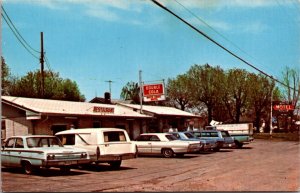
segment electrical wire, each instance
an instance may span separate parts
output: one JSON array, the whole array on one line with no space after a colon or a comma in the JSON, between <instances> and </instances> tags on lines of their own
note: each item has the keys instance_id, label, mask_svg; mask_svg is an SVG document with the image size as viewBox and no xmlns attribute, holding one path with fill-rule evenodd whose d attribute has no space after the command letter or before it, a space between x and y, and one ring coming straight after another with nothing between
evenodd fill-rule
<instances>
[{"instance_id":1,"label":"electrical wire","mask_svg":"<svg viewBox=\"0 0 300 193\"><path fill-rule=\"evenodd\" d=\"M22 45L31 55L37 59L39 59L39 57L33 54L28 48L21 40L14 30L13 30L11 26L7 20L1 12L1 14L2 16L5 21L15 36Z\"/></svg>"},{"instance_id":2,"label":"electrical wire","mask_svg":"<svg viewBox=\"0 0 300 193\"><path fill-rule=\"evenodd\" d=\"M40 52L32 48L22 36L11 20L7 13L2 5L1 6L1 7L5 15L15 31L18 35L29 48L33 51L37 53L41 53ZM4 17L2 13L1 13L3 17ZM7 19L6 22L7 24Z\"/></svg>"},{"instance_id":3,"label":"electrical wire","mask_svg":"<svg viewBox=\"0 0 300 193\"><path fill-rule=\"evenodd\" d=\"M203 36L221 48L236 58L254 69L264 75L286 87L293 90L298 92L299 91L295 88L291 87L288 85L282 82L270 75L259 69L245 60L238 56L234 53L210 37L206 34L195 27L173 12L169 9L160 3L155 0L150 0L154 3L163 9L171 14L184 23Z\"/></svg>"}]
</instances>

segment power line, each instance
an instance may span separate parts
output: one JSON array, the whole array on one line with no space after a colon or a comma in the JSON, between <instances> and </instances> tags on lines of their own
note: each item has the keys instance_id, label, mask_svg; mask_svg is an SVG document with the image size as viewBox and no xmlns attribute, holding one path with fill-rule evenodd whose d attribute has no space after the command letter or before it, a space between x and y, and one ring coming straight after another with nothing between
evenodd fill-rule
<instances>
[{"instance_id":1,"label":"power line","mask_svg":"<svg viewBox=\"0 0 300 193\"><path fill-rule=\"evenodd\" d=\"M32 48L22 36L11 20L7 13L2 5L1 6L1 7L10 24L11 24L14 30L17 34L18 36L19 37L20 37L27 46L28 47L33 51L37 53L41 53L40 52ZM9 25L6 19L4 18L7 24ZM3 17L5 16L1 13L1 14ZM17 35L15 33L13 34ZM17 39L21 40L19 38ZM12 29L11 26L10 28Z\"/></svg>"},{"instance_id":2,"label":"power line","mask_svg":"<svg viewBox=\"0 0 300 193\"><path fill-rule=\"evenodd\" d=\"M220 36L231 44L236 48L248 56L257 61L257 59L256 59L250 55L229 39L223 35L215 29L202 19L198 16L195 14L181 3L176 0L174 0L175 2L181 6L186 10L198 20L203 23L209 28L219 35Z\"/></svg>"},{"instance_id":3,"label":"power line","mask_svg":"<svg viewBox=\"0 0 300 193\"><path fill-rule=\"evenodd\" d=\"M263 71L254 66L245 60L235 54L231 51L226 48L216 41L203 32L198 29L183 19L179 16L163 5L155 0L150 0L154 3L177 18L190 27L203 36L221 48L239 60L256 70L262 74L268 77L277 82L290 89L292 89L296 91L299 91L295 88L291 87L280 81L274 78L273 76L269 75Z\"/></svg>"},{"instance_id":4,"label":"power line","mask_svg":"<svg viewBox=\"0 0 300 193\"><path fill-rule=\"evenodd\" d=\"M37 59L39 59L39 57L33 54L26 46L20 39L16 33L12 28L10 24L9 24L7 20L1 12L1 14L2 16L5 21L15 36L22 45L31 55Z\"/></svg>"}]
</instances>

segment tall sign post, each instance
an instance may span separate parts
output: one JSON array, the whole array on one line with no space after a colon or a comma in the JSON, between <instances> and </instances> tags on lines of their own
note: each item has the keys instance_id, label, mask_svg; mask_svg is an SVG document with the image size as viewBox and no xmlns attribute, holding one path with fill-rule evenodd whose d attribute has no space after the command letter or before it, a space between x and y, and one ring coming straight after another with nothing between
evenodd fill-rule
<instances>
[{"instance_id":1,"label":"tall sign post","mask_svg":"<svg viewBox=\"0 0 300 193\"><path fill-rule=\"evenodd\" d=\"M139 82L140 90L139 94L140 102L140 113L143 113L142 104L143 100L142 91L143 93L142 88L143 88L142 81L142 72L140 69L139 74Z\"/></svg>"}]
</instances>

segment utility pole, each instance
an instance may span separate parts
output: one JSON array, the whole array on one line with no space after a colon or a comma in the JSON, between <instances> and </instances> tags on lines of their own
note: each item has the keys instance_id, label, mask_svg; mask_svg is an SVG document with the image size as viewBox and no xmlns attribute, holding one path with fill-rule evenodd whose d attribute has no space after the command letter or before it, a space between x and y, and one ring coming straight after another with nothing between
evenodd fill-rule
<instances>
[{"instance_id":1,"label":"utility pole","mask_svg":"<svg viewBox=\"0 0 300 193\"><path fill-rule=\"evenodd\" d=\"M142 72L143 71L139 70L139 80L140 90L139 94L140 102L140 113L143 113L143 110L142 107L143 109L142 104L143 99L142 96L142 91L143 87L142 82Z\"/></svg>"},{"instance_id":2,"label":"utility pole","mask_svg":"<svg viewBox=\"0 0 300 193\"><path fill-rule=\"evenodd\" d=\"M40 58L41 68L41 96L43 99L44 95L44 54L43 39L43 32L41 32L41 54Z\"/></svg>"},{"instance_id":3,"label":"utility pole","mask_svg":"<svg viewBox=\"0 0 300 193\"><path fill-rule=\"evenodd\" d=\"M270 117L270 138L272 138L273 127L272 124L273 112L272 108L273 110L273 87L272 85L271 92L271 102Z\"/></svg>"}]
</instances>

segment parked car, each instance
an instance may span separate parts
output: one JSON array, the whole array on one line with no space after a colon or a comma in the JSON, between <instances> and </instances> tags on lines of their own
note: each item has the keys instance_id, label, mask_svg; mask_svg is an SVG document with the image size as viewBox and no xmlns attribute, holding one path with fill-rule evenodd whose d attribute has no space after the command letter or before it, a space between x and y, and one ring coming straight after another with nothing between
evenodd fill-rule
<instances>
[{"instance_id":1,"label":"parked car","mask_svg":"<svg viewBox=\"0 0 300 193\"><path fill-rule=\"evenodd\" d=\"M63 146L58 138L54 136L46 135L31 135L29 136L16 136L10 137L5 140L4 146L2 146L1 157L1 161L3 166L8 167L23 167L26 174L31 174L33 170L41 167L45 168L56 167L60 168L63 172L69 172L71 167L71 166L89 163L89 157L88 152L82 149L65 147Z\"/></svg>"},{"instance_id":2,"label":"parked car","mask_svg":"<svg viewBox=\"0 0 300 193\"><path fill-rule=\"evenodd\" d=\"M236 146L234 139L235 138L231 136L228 131L222 130L218 130L220 131L223 138L224 138L224 142L223 147L226 147L231 148Z\"/></svg>"},{"instance_id":3,"label":"parked car","mask_svg":"<svg viewBox=\"0 0 300 193\"><path fill-rule=\"evenodd\" d=\"M199 141L185 141L179 140L174 136L172 134L164 133L145 133L139 135L134 142L137 146L138 150L138 154L151 154L162 155L166 158L170 158L174 156L174 154L177 156L182 156L185 154L190 153L194 153L199 151L201 147Z\"/></svg>"},{"instance_id":4,"label":"parked car","mask_svg":"<svg viewBox=\"0 0 300 193\"><path fill-rule=\"evenodd\" d=\"M168 133L173 135L178 139L185 141L200 141L201 146L200 151L207 151L212 149L216 147L217 145L215 141L216 140L208 139L202 139L198 138L190 132L188 131L185 131L181 132L168 132Z\"/></svg>"},{"instance_id":5,"label":"parked car","mask_svg":"<svg viewBox=\"0 0 300 193\"><path fill-rule=\"evenodd\" d=\"M191 133L192 133L197 137L201 139L210 139L215 140L215 141L217 145L215 148L212 149L215 151L219 151L221 147L222 148L225 141L223 137L222 136L221 132L216 130L199 130L195 131L191 131Z\"/></svg>"},{"instance_id":6,"label":"parked car","mask_svg":"<svg viewBox=\"0 0 300 193\"><path fill-rule=\"evenodd\" d=\"M90 158L90 163L108 163L114 168L118 168L121 166L122 160L136 158L137 154L136 155L137 150L136 145L132 143L126 130L117 128L84 128L80 129L75 129L62 131L55 134L58 138L59 137L63 144L68 147L77 147L82 148L88 151Z\"/></svg>"}]
</instances>

